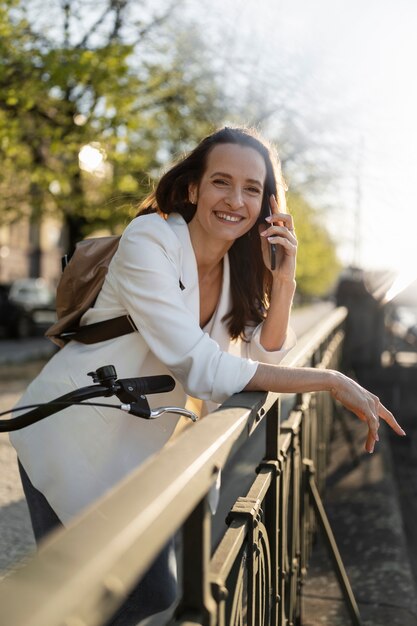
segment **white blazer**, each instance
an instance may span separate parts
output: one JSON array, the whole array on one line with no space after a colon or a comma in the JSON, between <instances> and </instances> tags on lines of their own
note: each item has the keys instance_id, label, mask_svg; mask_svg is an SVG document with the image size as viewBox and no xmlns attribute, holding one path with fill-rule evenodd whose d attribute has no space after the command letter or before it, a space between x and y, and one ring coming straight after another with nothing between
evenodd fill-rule
<instances>
[{"instance_id":1,"label":"white blazer","mask_svg":"<svg viewBox=\"0 0 417 626\"><path fill-rule=\"evenodd\" d=\"M104 365L114 364L119 378L169 373L177 380L176 388L170 393L147 396L151 407L166 405L184 406L188 394L209 402L209 410L231 395L242 390L255 373L258 361L277 364L296 342L291 331L281 351L269 352L263 349L259 341L261 325L248 331L251 338L249 342L231 341L222 318L231 308L229 265L227 255L224 261L223 282L220 300L212 319L202 331L199 325L199 290L197 266L186 222L180 215L174 214L165 220L155 213L134 219L125 230L96 303L83 317L82 323L87 324L127 314L131 316L140 332L91 345L71 342L53 356L19 401L19 405L41 403L92 382L87 373ZM134 468L160 449L170 438L179 419L168 414L154 421L148 421L111 409L73 406L9 436L34 486L43 493L64 524L115 484ZM104 401L119 402L115 397Z\"/></svg>"}]
</instances>

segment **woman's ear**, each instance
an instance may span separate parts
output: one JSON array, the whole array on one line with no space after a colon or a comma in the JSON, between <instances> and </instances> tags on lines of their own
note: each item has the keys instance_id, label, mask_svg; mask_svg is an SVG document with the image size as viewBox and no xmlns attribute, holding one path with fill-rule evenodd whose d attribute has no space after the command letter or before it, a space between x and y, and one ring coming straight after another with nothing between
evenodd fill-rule
<instances>
[{"instance_id":1,"label":"woman's ear","mask_svg":"<svg viewBox=\"0 0 417 626\"><path fill-rule=\"evenodd\" d=\"M188 188L188 198L190 203L195 205L197 202L198 197L197 192L197 187L196 183L189 183Z\"/></svg>"}]
</instances>

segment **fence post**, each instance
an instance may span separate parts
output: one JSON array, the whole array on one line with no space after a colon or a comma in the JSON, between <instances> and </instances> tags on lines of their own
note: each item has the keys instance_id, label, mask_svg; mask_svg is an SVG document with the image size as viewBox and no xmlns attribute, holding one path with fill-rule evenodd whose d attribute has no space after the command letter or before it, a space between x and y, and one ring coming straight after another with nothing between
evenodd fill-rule
<instances>
[{"instance_id":1,"label":"fence post","mask_svg":"<svg viewBox=\"0 0 417 626\"><path fill-rule=\"evenodd\" d=\"M182 625L189 622L203 626L216 626L216 604L211 594L209 577L210 567L211 537L211 512L208 505L206 496L200 502L184 523L182 533L183 570L182 574L183 586L181 601L175 612L175 624Z\"/></svg>"}]
</instances>

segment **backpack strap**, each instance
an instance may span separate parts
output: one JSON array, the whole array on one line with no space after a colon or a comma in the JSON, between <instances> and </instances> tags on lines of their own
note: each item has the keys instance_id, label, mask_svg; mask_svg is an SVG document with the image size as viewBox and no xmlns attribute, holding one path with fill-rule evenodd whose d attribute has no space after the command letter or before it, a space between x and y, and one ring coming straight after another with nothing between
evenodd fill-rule
<instances>
[{"instance_id":1,"label":"backpack strap","mask_svg":"<svg viewBox=\"0 0 417 626\"><path fill-rule=\"evenodd\" d=\"M137 327L129 315L126 315L79 327L72 330L65 331L58 335L59 339L65 342L73 340L86 344L91 344L122 336L137 331Z\"/></svg>"}]
</instances>

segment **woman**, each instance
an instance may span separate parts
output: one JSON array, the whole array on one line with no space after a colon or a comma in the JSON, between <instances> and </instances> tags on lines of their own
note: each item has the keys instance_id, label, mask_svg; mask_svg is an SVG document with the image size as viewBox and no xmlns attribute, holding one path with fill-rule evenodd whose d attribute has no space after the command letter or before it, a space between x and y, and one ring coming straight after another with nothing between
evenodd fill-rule
<instances>
[{"instance_id":1,"label":"woman","mask_svg":"<svg viewBox=\"0 0 417 626\"><path fill-rule=\"evenodd\" d=\"M129 314L140 332L91 345L71 342L51 359L20 401L23 405L43 402L90 382L86 372L112 362L120 377L171 373L178 383L171 395L151 396L152 405L173 404L184 406L188 395L210 403L220 403L233 393L243 390L268 390L278 392L328 391L368 425L366 449L372 453L377 436L380 416L399 434L404 434L390 412L380 404L377 398L340 373L306 368L289 368L276 365L294 342L288 323L295 286L295 262L297 245L291 216L285 213L283 183L275 153L251 130L225 128L204 139L197 148L162 177L154 193L143 203L141 212L125 230L94 308L84 314L82 325ZM178 419L169 415L154 421L145 421L107 409L73 407L10 436L18 453L32 517L39 538L51 525L44 515L46 509L54 522L65 523L165 444L172 435ZM275 269L271 269L271 245L277 246L280 253ZM42 497L42 520L37 520L38 505Z\"/></svg>"}]
</instances>

